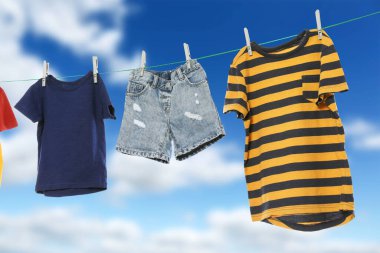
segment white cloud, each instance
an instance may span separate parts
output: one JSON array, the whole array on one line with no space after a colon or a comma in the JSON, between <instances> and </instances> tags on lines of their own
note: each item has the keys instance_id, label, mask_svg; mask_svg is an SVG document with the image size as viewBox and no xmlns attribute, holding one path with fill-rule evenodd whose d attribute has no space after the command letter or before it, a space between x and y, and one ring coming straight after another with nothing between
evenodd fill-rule
<instances>
[{"instance_id":1,"label":"white cloud","mask_svg":"<svg viewBox=\"0 0 380 253\"><path fill-rule=\"evenodd\" d=\"M8 139L3 139L1 140L3 152L4 160L3 185L19 184L28 183L35 181L37 172L37 140L35 130L28 130L26 131L20 131L12 137ZM33 134L30 133L33 131Z\"/></svg>"},{"instance_id":2,"label":"white cloud","mask_svg":"<svg viewBox=\"0 0 380 253\"><path fill-rule=\"evenodd\" d=\"M115 55L112 59L112 60L108 62L108 67L109 69L114 71L111 76L111 80L119 85L126 86L126 84L129 73L129 72L124 71L127 70L132 69L140 66L141 57L141 53L139 52L135 52L132 56L128 58ZM104 63L100 62L100 64L107 64L105 63Z\"/></svg>"},{"instance_id":3,"label":"white cloud","mask_svg":"<svg viewBox=\"0 0 380 253\"><path fill-rule=\"evenodd\" d=\"M47 1L39 0L32 1L24 0L0 1L0 35L2 43L0 66L10 70L5 72L2 67L1 80L7 80L33 78L39 78L42 71L42 60L37 56L27 56L22 47L22 40L27 32L39 36L45 36L51 39L56 43L71 50L79 56L88 56L88 61L91 62L91 55L99 55L99 63L101 72L108 72L112 69L126 69L138 67L139 57L137 53L129 57L122 54L119 50L122 39L126 39L124 28L125 17L131 13L133 8L129 8L123 0L85 0L81 1L71 0L64 1L58 0ZM127 75L118 73L111 75L111 82L124 85ZM100 13L109 20L108 26L104 26L101 19L94 19L93 16ZM52 67L59 67L59 63L50 62ZM29 61L22 60L29 57ZM58 73L53 69L52 73ZM63 73L69 75L74 73Z\"/></svg>"},{"instance_id":4,"label":"white cloud","mask_svg":"<svg viewBox=\"0 0 380 253\"><path fill-rule=\"evenodd\" d=\"M119 197L132 194L148 192L149 193L161 193L184 187L196 187L203 184L212 185L227 183L244 178L243 166L242 162L229 159L228 156L235 152L236 148L225 145L215 145L184 161L177 161L173 156L170 165L161 163L149 159L140 157L125 155L115 151L109 158L109 173L112 184L110 190L110 195Z\"/></svg>"},{"instance_id":5,"label":"white cloud","mask_svg":"<svg viewBox=\"0 0 380 253\"><path fill-rule=\"evenodd\" d=\"M84 216L78 216L71 210L60 208L55 209L38 210L33 213L15 216L0 215L0 223L3 228L0 232L0 251L4 253L11 252L40 252L38 253L63 252L123 252L117 249L126 248L133 249L133 244L136 239L140 238L140 228L132 222L120 219L109 219L105 221L95 218L87 218Z\"/></svg>"},{"instance_id":6,"label":"white cloud","mask_svg":"<svg viewBox=\"0 0 380 253\"><path fill-rule=\"evenodd\" d=\"M126 10L121 0L104 1L82 0L83 1L69 0L64 1L56 0L48 2L41 0L35 1L23 1L22 4L29 21L31 30L36 34L47 36L64 45L74 50L78 54L96 53L100 55L114 54L118 46L123 35L122 26L122 19ZM103 11L115 23L121 27L117 26L107 29L102 27L98 20L88 20L90 16Z\"/></svg>"},{"instance_id":7,"label":"white cloud","mask_svg":"<svg viewBox=\"0 0 380 253\"><path fill-rule=\"evenodd\" d=\"M21 41L26 29L26 22L24 13L20 5L15 1L0 1L0 36L2 40L2 44L0 48L0 80L35 78L39 78L40 72L42 76L42 60L35 56L26 53L22 47ZM6 90L7 93L12 102L21 97L22 95L30 84L19 82L21 83L17 83L1 84Z\"/></svg>"},{"instance_id":8,"label":"white cloud","mask_svg":"<svg viewBox=\"0 0 380 253\"><path fill-rule=\"evenodd\" d=\"M348 137L353 144L354 148L366 150L380 150L380 126L367 120L361 119L355 119L345 124L345 131Z\"/></svg>"},{"instance_id":9,"label":"white cloud","mask_svg":"<svg viewBox=\"0 0 380 253\"><path fill-rule=\"evenodd\" d=\"M50 252L81 253L121 253L127 252L150 253L224 253L247 252L268 253L272 252L295 253L380 253L380 243L373 241L361 241L353 239L341 240L333 237L334 229L311 233L305 233L278 228L268 224L251 222L247 208L241 208L230 210L216 210L208 213L203 228L197 228L185 226L171 227L153 231L144 230L140 225L125 219L117 218L102 219L95 217L90 217L82 212L62 208L44 209L17 215L0 214L0 252L5 253L15 252L20 253L46 253Z\"/></svg>"},{"instance_id":10,"label":"white cloud","mask_svg":"<svg viewBox=\"0 0 380 253\"><path fill-rule=\"evenodd\" d=\"M125 39L124 24L125 17L130 13L123 0L103 0L99 1L91 0L84 0L80 1L74 0L69 0L65 1L57 0L49 1L48 5L44 0L30 1L26 0L23 5L30 20L30 28L36 34L50 37L58 43L71 49L77 54L82 55L99 55L100 69L108 71L138 67L139 57L136 53L129 57L122 56L118 50L123 38ZM100 20L91 19L92 15L102 13L106 15L112 25L106 28L101 24ZM127 75L118 73L111 76L113 82L121 83L127 79Z\"/></svg>"}]
</instances>

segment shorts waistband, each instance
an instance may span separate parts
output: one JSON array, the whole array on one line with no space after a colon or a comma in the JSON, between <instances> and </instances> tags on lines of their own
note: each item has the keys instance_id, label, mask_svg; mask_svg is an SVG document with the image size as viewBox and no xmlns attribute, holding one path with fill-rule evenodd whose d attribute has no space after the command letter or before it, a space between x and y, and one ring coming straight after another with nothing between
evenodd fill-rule
<instances>
[{"instance_id":1,"label":"shorts waistband","mask_svg":"<svg viewBox=\"0 0 380 253\"><path fill-rule=\"evenodd\" d=\"M190 64L189 68L187 62L172 70L157 71L146 69L141 77L141 69L136 69L132 70L129 77L129 81L132 81L147 84L154 88L167 88L171 89L175 85L176 81L180 80L184 80L186 74L197 70L203 67L195 59L191 59L188 63Z\"/></svg>"}]
</instances>

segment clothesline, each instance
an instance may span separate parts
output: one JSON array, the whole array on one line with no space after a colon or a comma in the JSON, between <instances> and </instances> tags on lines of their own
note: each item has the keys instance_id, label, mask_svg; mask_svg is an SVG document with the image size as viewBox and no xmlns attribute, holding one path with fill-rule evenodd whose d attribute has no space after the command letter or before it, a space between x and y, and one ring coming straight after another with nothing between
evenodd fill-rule
<instances>
[{"instance_id":1,"label":"clothesline","mask_svg":"<svg viewBox=\"0 0 380 253\"><path fill-rule=\"evenodd\" d=\"M376 15L380 13L380 11L376 11L376 12L346 20L333 24L323 27L323 29L327 29L345 24L349 23ZM195 58L197 60L201 60L205 59L219 56L239 51L241 48L237 49L234 49L207 55ZM146 69L152 69L162 67L179 64L182 64L186 62L184 59L180 61L176 61L157 65L147 66ZM18 82L35 81L41 79L40 78L34 78L15 80L1 80L0 83L11 83ZM287 36L264 42L258 44L263 45L268 44L279 41L292 38L297 36L297 34ZM99 72L99 74L104 75L115 73L124 72L128 72L139 68L129 68L131 69L110 70L112 71ZM63 79L74 78L83 76L83 74L76 75L70 75L58 77L56 78Z\"/></svg>"}]
</instances>

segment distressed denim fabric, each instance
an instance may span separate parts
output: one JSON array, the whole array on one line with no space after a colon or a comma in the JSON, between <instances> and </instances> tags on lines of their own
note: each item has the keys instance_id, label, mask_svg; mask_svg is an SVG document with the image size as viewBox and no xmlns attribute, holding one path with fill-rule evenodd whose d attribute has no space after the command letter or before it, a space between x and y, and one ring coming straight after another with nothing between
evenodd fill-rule
<instances>
[{"instance_id":1,"label":"distressed denim fabric","mask_svg":"<svg viewBox=\"0 0 380 253\"><path fill-rule=\"evenodd\" d=\"M135 70L131 72L126 93L124 113L116 149L125 154L140 156L156 160L168 164L172 151L172 140L174 144L174 154L177 160L183 160L197 153L222 138L226 134L211 96L205 71L196 60L191 60L189 68L186 63L174 70L166 71L153 71L145 70L141 76L141 70Z\"/></svg>"}]
</instances>

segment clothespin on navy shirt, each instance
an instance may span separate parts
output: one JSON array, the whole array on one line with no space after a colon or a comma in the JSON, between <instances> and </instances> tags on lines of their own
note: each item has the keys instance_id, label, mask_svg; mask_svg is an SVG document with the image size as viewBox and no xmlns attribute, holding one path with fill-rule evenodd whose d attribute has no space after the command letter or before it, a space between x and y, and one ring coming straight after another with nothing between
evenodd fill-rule
<instances>
[{"instance_id":1,"label":"clothespin on navy shirt","mask_svg":"<svg viewBox=\"0 0 380 253\"><path fill-rule=\"evenodd\" d=\"M93 66L93 73L94 83L96 84L98 81L98 72L99 74L98 67L98 58L97 56L93 56L92 58Z\"/></svg>"},{"instance_id":2,"label":"clothespin on navy shirt","mask_svg":"<svg viewBox=\"0 0 380 253\"><path fill-rule=\"evenodd\" d=\"M42 86L45 87L46 85L46 79L48 75L49 69L49 64L45 59L43 62L43 71L42 82Z\"/></svg>"},{"instance_id":3,"label":"clothespin on navy shirt","mask_svg":"<svg viewBox=\"0 0 380 253\"><path fill-rule=\"evenodd\" d=\"M248 52L249 55L253 55L252 54L251 42L249 34L247 27L245 27L244 30L245 37L246 43L247 48Z\"/></svg>"},{"instance_id":4,"label":"clothespin on navy shirt","mask_svg":"<svg viewBox=\"0 0 380 253\"><path fill-rule=\"evenodd\" d=\"M322 28L321 21L320 12L318 8L315 12L316 21L317 25L318 35L318 39L321 40L322 38Z\"/></svg>"},{"instance_id":5,"label":"clothespin on navy shirt","mask_svg":"<svg viewBox=\"0 0 380 253\"><path fill-rule=\"evenodd\" d=\"M146 68L146 54L145 50L142 50L141 60L140 75L141 76L143 76L145 68Z\"/></svg>"},{"instance_id":6,"label":"clothespin on navy shirt","mask_svg":"<svg viewBox=\"0 0 380 253\"><path fill-rule=\"evenodd\" d=\"M183 43L185 54L187 66L188 70L189 68L190 70L191 66L190 62L191 58L189 46L187 43Z\"/></svg>"}]
</instances>

